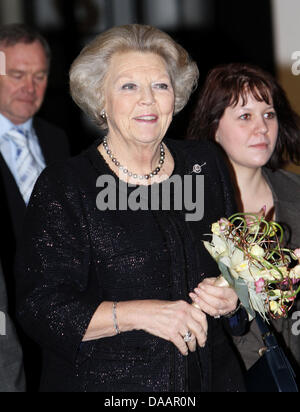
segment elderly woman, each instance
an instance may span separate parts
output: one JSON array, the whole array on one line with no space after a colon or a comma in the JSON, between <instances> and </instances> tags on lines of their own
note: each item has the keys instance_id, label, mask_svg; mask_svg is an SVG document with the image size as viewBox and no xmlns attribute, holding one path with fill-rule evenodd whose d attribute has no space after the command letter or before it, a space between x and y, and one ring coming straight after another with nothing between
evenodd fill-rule
<instances>
[{"instance_id":1,"label":"elderly woman","mask_svg":"<svg viewBox=\"0 0 300 412\"><path fill-rule=\"evenodd\" d=\"M232 171L232 176L236 190L236 198L240 211L257 213L265 206L267 218L280 222L286 229L285 244L293 249L300 247L300 227L299 220L300 198L300 176L281 169L287 161L300 164L300 123L298 115L292 110L283 90L271 75L258 67L247 64L234 63L217 67L211 70L201 91L197 106L192 116L188 132L190 138L198 139L202 137L215 141L222 147L228 158ZM287 354L292 355L292 362L296 370L300 365L300 352L299 335L296 330L297 313L291 314L288 319L282 319L271 322L287 346ZM247 369L259 358L259 349L264 346L256 322L252 322L249 333L235 339ZM298 304L294 306L294 312L300 309L299 298Z\"/></svg>"},{"instance_id":2,"label":"elderly woman","mask_svg":"<svg viewBox=\"0 0 300 412\"><path fill-rule=\"evenodd\" d=\"M70 74L72 96L79 106L107 133L82 155L47 169L39 179L30 202L17 261L19 319L27 332L43 347L44 369L41 386L42 391L100 392L105 391L243 391L243 384L239 367L227 339L224 327L227 321L223 317L236 309L238 296L231 290L214 286L212 277L218 275L217 268L202 246L203 235L209 232L211 223L221 216L230 214L234 208L231 186L218 152L213 145L163 140L174 115L183 108L197 82L198 70L185 51L166 34L150 26L130 25L113 28L97 37L81 53L72 66ZM188 294L198 285L204 290L204 297L193 306Z\"/></svg>"}]
</instances>

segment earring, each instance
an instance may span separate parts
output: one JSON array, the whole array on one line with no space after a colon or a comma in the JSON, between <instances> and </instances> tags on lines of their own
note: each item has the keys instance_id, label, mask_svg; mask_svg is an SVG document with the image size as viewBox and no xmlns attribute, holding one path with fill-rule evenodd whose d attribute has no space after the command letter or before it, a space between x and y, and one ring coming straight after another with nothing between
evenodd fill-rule
<instances>
[{"instance_id":1,"label":"earring","mask_svg":"<svg viewBox=\"0 0 300 412\"><path fill-rule=\"evenodd\" d=\"M104 119L105 121L106 117L106 113L104 109L100 112L102 113L100 114L103 120Z\"/></svg>"}]
</instances>

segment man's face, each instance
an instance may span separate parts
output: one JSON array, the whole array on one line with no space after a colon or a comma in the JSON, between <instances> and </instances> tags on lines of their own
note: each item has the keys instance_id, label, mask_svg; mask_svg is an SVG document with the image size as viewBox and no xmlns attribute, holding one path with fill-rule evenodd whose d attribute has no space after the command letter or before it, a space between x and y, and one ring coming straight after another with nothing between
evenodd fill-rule
<instances>
[{"instance_id":1,"label":"man's face","mask_svg":"<svg viewBox=\"0 0 300 412\"><path fill-rule=\"evenodd\" d=\"M19 43L14 46L8 47L2 47L0 44L0 50L5 53L6 61L6 75L0 75L0 113L16 125L24 123L36 114L40 108L43 101L47 85L48 75L48 62L43 48L39 41L37 41L31 44Z\"/></svg>"}]
</instances>

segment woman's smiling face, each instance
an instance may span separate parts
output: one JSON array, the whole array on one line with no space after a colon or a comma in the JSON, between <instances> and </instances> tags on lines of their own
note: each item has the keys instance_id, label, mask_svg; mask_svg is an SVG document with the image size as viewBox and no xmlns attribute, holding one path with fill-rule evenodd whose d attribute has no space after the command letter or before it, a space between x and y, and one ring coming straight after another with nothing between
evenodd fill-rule
<instances>
[{"instance_id":1,"label":"woman's smiling face","mask_svg":"<svg viewBox=\"0 0 300 412\"><path fill-rule=\"evenodd\" d=\"M146 144L161 141L165 135L168 128L172 120L174 109L174 93L170 76L167 70L166 63L163 58L154 53L134 52L126 52L113 55L105 82L104 88L105 98L105 109L107 117L109 136L118 136L133 142Z\"/></svg>"},{"instance_id":2,"label":"woman's smiling face","mask_svg":"<svg viewBox=\"0 0 300 412\"><path fill-rule=\"evenodd\" d=\"M231 106L227 107L219 123L215 138L227 154L232 164L251 168L256 168L264 166L269 160L275 148L278 134L278 121L271 97L269 105L264 101L258 101L252 95L248 93L247 100L244 105L241 97L236 106Z\"/></svg>"}]
</instances>

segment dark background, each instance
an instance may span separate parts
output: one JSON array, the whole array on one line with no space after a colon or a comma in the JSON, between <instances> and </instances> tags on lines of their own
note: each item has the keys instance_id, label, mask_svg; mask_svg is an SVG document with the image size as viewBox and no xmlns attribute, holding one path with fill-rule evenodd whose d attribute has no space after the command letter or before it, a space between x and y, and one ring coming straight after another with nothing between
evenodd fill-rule
<instances>
[{"instance_id":1,"label":"dark background","mask_svg":"<svg viewBox=\"0 0 300 412\"><path fill-rule=\"evenodd\" d=\"M73 153L76 154L89 145L100 133L81 113L70 97L68 87L68 72L71 64L87 41L100 32L94 29L96 21L101 20L104 30L114 25L114 2L110 0L103 1L101 10L97 4L97 0L52 0L59 14L60 23L57 27L45 28L39 22L39 17L36 11L36 2L42 0L27 0L23 2L25 22L37 28L49 41L53 54L52 64L48 90L45 102L39 115L65 129L69 137ZM204 80L208 70L217 64L236 61L254 63L275 74L272 31L271 5L269 0L252 0L248 2L237 0L206 0L209 4L209 12L205 23L199 15L199 26L194 24L190 28L188 23L179 20L171 30L161 27L186 48L197 63L200 70L199 88ZM178 139L183 138L190 113L197 95L196 91L186 108L176 116L168 132L168 136ZM144 0L131 0L133 15L132 23L149 23L149 18ZM184 2L186 7L190 0L175 0L180 13ZM78 9L84 7L86 12L84 17L79 18Z\"/></svg>"}]
</instances>

